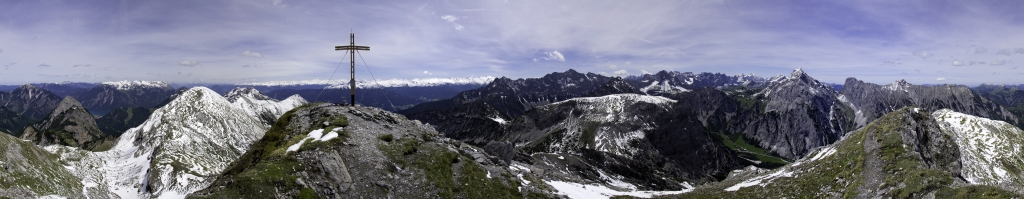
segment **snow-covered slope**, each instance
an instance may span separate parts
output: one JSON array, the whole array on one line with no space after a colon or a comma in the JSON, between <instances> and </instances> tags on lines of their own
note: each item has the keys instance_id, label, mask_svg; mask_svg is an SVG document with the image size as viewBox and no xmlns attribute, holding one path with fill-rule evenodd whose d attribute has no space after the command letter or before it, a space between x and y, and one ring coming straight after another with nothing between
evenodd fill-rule
<instances>
[{"instance_id":1,"label":"snow-covered slope","mask_svg":"<svg viewBox=\"0 0 1024 199\"><path fill-rule=\"evenodd\" d=\"M247 87L245 88L237 88L232 90L225 95L225 98L234 105L240 108L253 117L261 119L268 124L272 124L275 120L286 112L294 108L302 105L308 103L305 99L298 95L293 95L283 100L279 101L264 95L254 88Z\"/></svg>"},{"instance_id":2,"label":"snow-covered slope","mask_svg":"<svg viewBox=\"0 0 1024 199\"><path fill-rule=\"evenodd\" d=\"M149 119L138 127L130 129L122 135L113 149L102 152L87 152L66 147L52 146L45 149L60 155L63 161L67 162L72 173L83 179L83 184L91 185L95 191L110 191L122 198L182 198L187 194L206 187L210 183L208 178L220 173L250 147L252 143L261 138L269 126L208 88L196 87L186 91L166 105L156 110Z\"/></svg>"},{"instance_id":3,"label":"snow-covered slope","mask_svg":"<svg viewBox=\"0 0 1024 199\"><path fill-rule=\"evenodd\" d=\"M637 148L628 144L632 141L643 139L647 131L652 130L654 127L645 115L638 116L633 107L639 104L650 104L664 110L670 109L672 103L677 102L664 97L634 94L615 94L599 97L587 97L575 98L546 105L536 109L560 112L568 110L570 117L547 129L554 130L565 129L562 139L555 139L547 146L543 146L549 148L548 152L577 152L581 148L588 148L623 156L629 156L636 153ZM593 143L588 146L579 146L579 143Z\"/></svg>"},{"instance_id":4,"label":"snow-covered slope","mask_svg":"<svg viewBox=\"0 0 1024 199\"><path fill-rule=\"evenodd\" d=\"M1024 168L1024 158L1021 154L1024 142L1024 131L1008 123L956 112L949 109L942 109L931 114L939 122L942 129L951 135L960 147L963 166L963 178L973 184L996 185L1007 183L1014 183L1021 184L1022 178L1019 168Z\"/></svg>"}]
</instances>

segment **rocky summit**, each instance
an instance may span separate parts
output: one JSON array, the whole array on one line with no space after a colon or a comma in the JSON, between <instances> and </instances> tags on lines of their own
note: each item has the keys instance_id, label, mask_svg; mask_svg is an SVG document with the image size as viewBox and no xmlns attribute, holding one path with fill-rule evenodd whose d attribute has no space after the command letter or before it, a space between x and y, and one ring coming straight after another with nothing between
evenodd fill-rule
<instances>
[{"instance_id":1,"label":"rocky summit","mask_svg":"<svg viewBox=\"0 0 1024 199\"><path fill-rule=\"evenodd\" d=\"M94 118L85 108L85 107L72 97L66 96L59 104L44 120L26 127L22 133L21 138L43 146L55 144L82 148L88 150L100 151L108 149L114 145L114 139L110 136L103 133L98 126Z\"/></svg>"}]
</instances>

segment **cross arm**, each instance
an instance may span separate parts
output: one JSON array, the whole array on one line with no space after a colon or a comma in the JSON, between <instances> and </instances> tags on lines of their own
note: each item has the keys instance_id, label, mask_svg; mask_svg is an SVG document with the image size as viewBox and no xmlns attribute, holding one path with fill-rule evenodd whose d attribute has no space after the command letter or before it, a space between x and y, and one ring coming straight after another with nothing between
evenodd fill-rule
<instances>
[{"instance_id":1,"label":"cross arm","mask_svg":"<svg viewBox=\"0 0 1024 199\"><path fill-rule=\"evenodd\" d=\"M351 46L336 46L335 49L337 51L346 50L362 50L369 51L370 49L370 47L366 46L355 46L349 45Z\"/></svg>"}]
</instances>

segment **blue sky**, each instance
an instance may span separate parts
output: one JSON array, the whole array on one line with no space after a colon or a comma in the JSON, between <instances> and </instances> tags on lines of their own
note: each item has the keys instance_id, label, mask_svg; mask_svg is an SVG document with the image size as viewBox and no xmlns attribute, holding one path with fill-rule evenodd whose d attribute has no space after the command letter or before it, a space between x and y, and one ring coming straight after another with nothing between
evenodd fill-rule
<instances>
[{"instance_id":1,"label":"blue sky","mask_svg":"<svg viewBox=\"0 0 1024 199\"><path fill-rule=\"evenodd\" d=\"M226 83L318 79L327 79L347 54L333 50L334 45L347 45L349 32L356 33L356 44L370 46L372 51L360 52L378 79L401 78L496 76L526 78L569 69L613 75L634 75L662 70L766 75L787 74L795 68L802 68L820 81L842 83L848 76L883 85L903 78L914 84L937 84L1024 83L1024 37L1024 1L666 1L348 1L296 0L241 1L229 0L176 1L0 0L0 84L71 81L154 80L183 83L193 82ZM333 78L347 78L347 61ZM363 65L358 63L357 78L369 78Z\"/></svg>"}]
</instances>

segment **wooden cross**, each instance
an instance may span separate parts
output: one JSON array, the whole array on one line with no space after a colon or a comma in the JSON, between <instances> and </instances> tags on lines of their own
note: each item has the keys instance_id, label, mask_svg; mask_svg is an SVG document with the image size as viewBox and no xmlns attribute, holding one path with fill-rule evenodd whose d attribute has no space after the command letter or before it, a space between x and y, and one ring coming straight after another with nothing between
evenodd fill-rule
<instances>
[{"instance_id":1,"label":"wooden cross","mask_svg":"<svg viewBox=\"0 0 1024 199\"><path fill-rule=\"evenodd\" d=\"M355 91L356 87L355 76L354 60L355 56L355 52L358 50L362 50L369 51L371 47L365 46L356 46L354 43L354 34L350 34L350 45L346 46L336 46L336 51L340 51L344 50L349 52L351 56L350 69L350 77L351 75L350 84L351 102L350 106L355 106Z\"/></svg>"}]
</instances>

